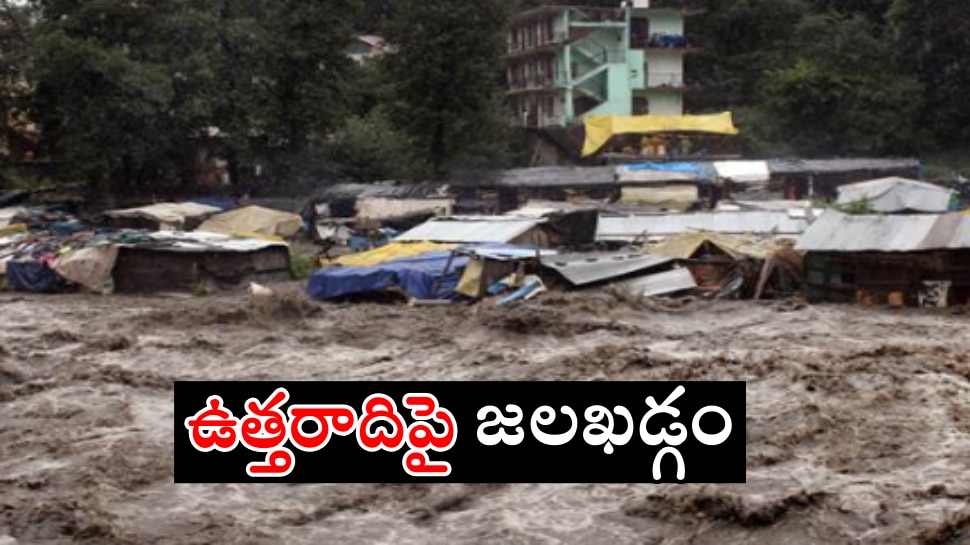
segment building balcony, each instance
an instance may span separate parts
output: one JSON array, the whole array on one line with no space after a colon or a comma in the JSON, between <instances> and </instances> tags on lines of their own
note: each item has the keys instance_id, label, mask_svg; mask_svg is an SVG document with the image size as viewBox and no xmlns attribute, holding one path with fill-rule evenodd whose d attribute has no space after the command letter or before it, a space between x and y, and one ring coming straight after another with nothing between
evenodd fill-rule
<instances>
[{"instance_id":1,"label":"building balcony","mask_svg":"<svg viewBox=\"0 0 970 545\"><path fill-rule=\"evenodd\" d=\"M563 46L567 41L568 37L566 33L558 32L548 36L544 37L540 40L527 40L523 42L514 41L509 43L508 48L508 57L515 57L540 53L554 52Z\"/></svg>"},{"instance_id":2,"label":"building balcony","mask_svg":"<svg viewBox=\"0 0 970 545\"><path fill-rule=\"evenodd\" d=\"M649 0L649 7L644 9L652 9L677 10L687 16L701 14L707 12L706 7L696 0Z\"/></svg>"},{"instance_id":3,"label":"building balcony","mask_svg":"<svg viewBox=\"0 0 970 545\"><path fill-rule=\"evenodd\" d=\"M513 126L522 127L532 129L538 129L552 127L561 127L565 125L561 116L540 116L534 113L530 113L517 116L513 115L510 121Z\"/></svg>"},{"instance_id":4,"label":"building balcony","mask_svg":"<svg viewBox=\"0 0 970 545\"><path fill-rule=\"evenodd\" d=\"M661 90L665 89L676 90L686 90L686 85L683 73L667 72L647 72L647 88Z\"/></svg>"},{"instance_id":5,"label":"building balcony","mask_svg":"<svg viewBox=\"0 0 970 545\"><path fill-rule=\"evenodd\" d=\"M693 39L682 35L662 34L654 34L646 38L632 38L633 47L653 51L667 51L671 50L676 51L691 52L701 49L700 43Z\"/></svg>"},{"instance_id":6,"label":"building balcony","mask_svg":"<svg viewBox=\"0 0 970 545\"><path fill-rule=\"evenodd\" d=\"M557 85L556 77L548 76L542 76L540 77L534 77L530 78L513 80L509 82L507 94L515 94L545 91L552 91L556 89Z\"/></svg>"}]
</instances>

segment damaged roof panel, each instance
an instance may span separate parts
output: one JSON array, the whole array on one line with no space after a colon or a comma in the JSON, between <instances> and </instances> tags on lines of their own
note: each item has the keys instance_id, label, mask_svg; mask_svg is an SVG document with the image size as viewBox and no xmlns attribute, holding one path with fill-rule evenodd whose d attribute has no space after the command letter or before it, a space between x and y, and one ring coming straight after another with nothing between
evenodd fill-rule
<instances>
[{"instance_id":1,"label":"damaged roof panel","mask_svg":"<svg viewBox=\"0 0 970 545\"><path fill-rule=\"evenodd\" d=\"M535 228L541 223L539 220L519 218L481 216L483 217L460 217L436 218L414 228L399 236L395 240L399 242L420 241L465 243L508 243Z\"/></svg>"},{"instance_id":2,"label":"damaged roof panel","mask_svg":"<svg viewBox=\"0 0 970 545\"><path fill-rule=\"evenodd\" d=\"M836 212L828 212L813 224L799 240L795 248L799 251L832 252L903 252L950 249L970 249L970 217L959 214L931 215L853 216Z\"/></svg>"},{"instance_id":3,"label":"damaged roof panel","mask_svg":"<svg viewBox=\"0 0 970 545\"><path fill-rule=\"evenodd\" d=\"M676 293L697 288L697 283L690 271L686 267L633 279L623 284L622 289L631 295L637 297L651 297Z\"/></svg>"},{"instance_id":4,"label":"damaged roof panel","mask_svg":"<svg viewBox=\"0 0 970 545\"><path fill-rule=\"evenodd\" d=\"M582 286L625 276L657 267L672 262L671 258L652 256L635 253L588 253L561 255L542 259L542 265L556 271L574 286Z\"/></svg>"},{"instance_id":5,"label":"damaged roof panel","mask_svg":"<svg viewBox=\"0 0 970 545\"><path fill-rule=\"evenodd\" d=\"M758 234L780 236L794 236L801 235L809 225L809 219L785 212L758 211L729 212L655 215L600 216L597 240L604 241L631 241L641 237L666 237L696 231L702 231L726 234Z\"/></svg>"},{"instance_id":6,"label":"damaged roof panel","mask_svg":"<svg viewBox=\"0 0 970 545\"><path fill-rule=\"evenodd\" d=\"M876 172L908 172L915 176L920 170L922 164L916 159L862 159L803 160L789 159L777 159L768 161L769 171L773 174L803 175L812 174L834 174L871 171Z\"/></svg>"},{"instance_id":7,"label":"damaged roof panel","mask_svg":"<svg viewBox=\"0 0 970 545\"><path fill-rule=\"evenodd\" d=\"M336 184L322 188L317 192L316 200L321 201L356 198L360 199L367 198L422 199L427 198L445 198L449 196L449 189L447 185L432 183L406 184Z\"/></svg>"},{"instance_id":8,"label":"damaged roof panel","mask_svg":"<svg viewBox=\"0 0 970 545\"><path fill-rule=\"evenodd\" d=\"M450 179L456 186L475 187L541 188L558 188L608 186L616 185L615 169L611 167L540 167L513 169L501 171L487 171L454 173Z\"/></svg>"}]
</instances>

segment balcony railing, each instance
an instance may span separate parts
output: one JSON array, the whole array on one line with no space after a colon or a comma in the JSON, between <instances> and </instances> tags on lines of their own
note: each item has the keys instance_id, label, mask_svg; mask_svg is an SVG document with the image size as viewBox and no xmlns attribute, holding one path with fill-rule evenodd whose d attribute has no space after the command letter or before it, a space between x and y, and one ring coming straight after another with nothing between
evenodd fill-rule
<instances>
[{"instance_id":1,"label":"balcony railing","mask_svg":"<svg viewBox=\"0 0 970 545\"><path fill-rule=\"evenodd\" d=\"M513 125L522 127L533 128L558 127L563 125L563 120L561 116L543 116L541 117L535 114L513 116L510 120Z\"/></svg>"},{"instance_id":2,"label":"balcony railing","mask_svg":"<svg viewBox=\"0 0 970 545\"><path fill-rule=\"evenodd\" d=\"M684 77L683 73L659 72L648 72L647 77L647 84L649 88L667 88L680 89L685 87Z\"/></svg>"},{"instance_id":3,"label":"balcony railing","mask_svg":"<svg viewBox=\"0 0 970 545\"><path fill-rule=\"evenodd\" d=\"M691 12L701 12L706 9L704 5L697 0L650 0L649 5L649 9L676 9Z\"/></svg>"},{"instance_id":4,"label":"balcony railing","mask_svg":"<svg viewBox=\"0 0 970 545\"><path fill-rule=\"evenodd\" d=\"M556 84L556 79L552 76L544 75L542 76L535 76L522 79L518 78L514 79L509 82L509 92L515 92L545 90L553 88Z\"/></svg>"},{"instance_id":5,"label":"balcony railing","mask_svg":"<svg viewBox=\"0 0 970 545\"><path fill-rule=\"evenodd\" d=\"M527 39L524 41L513 41L509 43L508 50L509 55L516 55L529 52L538 49L562 45L566 40L566 34L562 32L556 32L552 34L535 40Z\"/></svg>"}]
</instances>

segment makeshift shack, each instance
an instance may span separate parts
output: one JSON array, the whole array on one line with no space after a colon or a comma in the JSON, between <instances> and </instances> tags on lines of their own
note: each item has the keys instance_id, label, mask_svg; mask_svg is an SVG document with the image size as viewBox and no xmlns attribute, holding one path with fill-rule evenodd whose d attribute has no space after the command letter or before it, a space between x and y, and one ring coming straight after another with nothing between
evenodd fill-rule
<instances>
[{"instance_id":1,"label":"makeshift shack","mask_svg":"<svg viewBox=\"0 0 970 545\"><path fill-rule=\"evenodd\" d=\"M396 292L412 300L425 301L441 301L453 299L460 295L472 298L480 298L486 295L486 290L496 282L520 269L520 263L547 255L549 251L504 244L472 244L446 249L442 246L425 243L396 243L393 251L373 251L360 265L350 260L351 266L332 266L318 271L311 276L307 294L314 299L333 300L356 296L375 295ZM387 257L395 254L404 256L386 260L379 253ZM405 255L411 251L420 253Z\"/></svg>"},{"instance_id":2,"label":"makeshift shack","mask_svg":"<svg viewBox=\"0 0 970 545\"><path fill-rule=\"evenodd\" d=\"M370 266L352 267L330 267L316 272L310 277L307 292L311 298L322 300L333 300L352 296L385 291L393 287L411 298L422 300L440 300L452 298L460 278L468 262L468 257L462 256L455 257L451 251L435 251L414 256L401 258Z\"/></svg>"},{"instance_id":3,"label":"makeshift shack","mask_svg":"<svg viewBox=\"0 0 970 545\"><path fill-rule=\"evenodd\" d=\"M542 227L549 239L548 244L552 246L572 246L590 245L595 243L599 216L599 208L593 205L546 201L529 201L524 207L506 214L509 217L534 219L542 221Z\"/></svg>"},{"instance_id":4,"label":"makeshift shack","mask_svg":"<svg viewBox=\"0 0 970 545\"><path fill-rule=\"evenodd\" d=\"M730 296L759 299L768 296L789 296L801 291L802 283L801 258L789 245L779 244L773 240L714 233L699 232L683 234L668 238L646 249L652 255L675 259L690 270L698 285L698 289L721 297Z\"/></svg>"},{"instance_id":5,"label":"makeshift shack","mask_svg":"<svg viewBox=\"0 0 970 545\"><path fill-rule=\"evenodd\" d=\"M613 198L617 188L615 170L611 167L570 167L562 166L513 169L500 171L483 171L457 173L449 180L458 198L457 206L465 210L474 207L501 214L520 208L524 202L532 200L567 202L598 200L606 201Z\"/></svg>"},{"instance_id":6,"label":"makeshift shack","mask_svg":"<svg viewBox=\"0 0 970 545\"><path fill-rule=\"evenodd\" d=\"M771 177L769 187L776 195L788 200L815 199L835 200L838 195L838 188L844 185L887 177L899 177L921 179L922 167L920 161L913 159L875 159L857 158L853 159L807 160L785 159L768 160L768 167Z\"/></svg>"},{"instance_id":7,"label":"makeshift shack","mask_svg":"<svg viewBox=\"0 0 970 545\"><path fill-rule=\"evenodd\" d=\"M331 259L321 258L321 266L328 266L336 265L350 267L364 267L373 266L399 259L419 256L427 253L447 251L457 248L458 244L444 244L429 242L392 242L386 245L370 250L346 255Z\"/></svg>"},{"instance_id":8,"label":"makeshift shack","mask_svg":"<svg viewBox=\"0 0 970 545\"><path fill-rule=\"evenodd\" d=\"M428 212L445 215L451 214L454 204L454 199L448 185L428 183L414 184L400 184L379 183L375 184L339 184L323 188L305 206L302 216L314 225L317 219L334 218L364 218L374 220L380 220L400 217L420 212Z\"/></svg>"},{"instance_id":9,"label":"makeshift shack","mask_svg":"<svg viewBox=\"0 0 970 545\"><path fill-rule=\"evenodd\" d=\"M616 205L640 209L644 211L669 212L683 212L700 205L701 201L709 200L712 195L712 188L716 179L716 172L709 163L693 162L670 163L649 162L626 165L617 167L617 177L620 188L620 194Z\"/></svg>"},{"instance_id":10,"label":"makeshift shack","mask_svg":"<svg viewBox=\"0 0 970 545\"><path fill-rule=\"evenodd\" d=\"M943 213L956 209L956 192L928 183L896 177L891 177L842 186L838 190L839 196L837 201L839 205L848 206L858 203L866 204L868 211L882 213L904 213L908 212L929 213Z\"/></svg>"},{"instance_id":11,"label":"makeshift shack","mask_svg":"<svg viewBox=\"0 0 970 545\"><path fill-rule=\"evenodd\" d=\"M376 184L340 184L324 188L306 204L301 215L313 241L331 248L346 245L353 239L364 242L355 245L356 249L373 247L384 243L389 234L393 235L408 230L438 215L447 215L453 213L455 200L446 184L394 184L380 183Z\"/></svg>"},{"instance_id":12,"label":"makeshift shack","mask_svg":"<svg viewBox=\"0 0 970 545\"><path fill-rule=\"evenodd\" d=\"M960 214L918 215L855 216L829 211L813 224L798 241L795 250L806 252L805 261L807 297L810 301L859 302L866 304L877 304L892 301L910 305L937 306L970 304L970 217Z\"/></svg>"},{"instance_id":13,"label":"makeshift shack","mask_svg":"<svg viewBox=\"0 0 970 545\"><path fill-rule=\"evenodd\" d=\"M120 244L113 274L116 293L194 292L237 288L251 282L285 281L291 279L289 248L285 243L249 238L236 238L214 233L196 232L158 232L147 234L150 240L133 244Z\"/></svg>"}]
</instances>

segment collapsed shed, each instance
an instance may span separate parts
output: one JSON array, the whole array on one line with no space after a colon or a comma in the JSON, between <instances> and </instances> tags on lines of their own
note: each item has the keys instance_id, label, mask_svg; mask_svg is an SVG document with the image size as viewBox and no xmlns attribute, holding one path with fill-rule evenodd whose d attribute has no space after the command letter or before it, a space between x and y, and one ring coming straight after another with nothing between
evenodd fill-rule
<instances>
[{"instance_id":1,"label":"collapsed shed","mask_svg":"<svg viewBox=\"0 0 970 545\"><path fill-rule=\"evenodd\" d=\"M506 214L507 217L526 218L539 220L551 246L577 246L595 243L600 211L599 207L583 204L575 204L563 202L539 201L529 201L524 207Z\"/></svg>"},{"instance_id":2,"label":"collapsed shed","mask_svg":"<svg viewBox=\"0 0 970 545\"><path fill-rule=\"evenodd\" d=\"M813 224L798 241L796 250L806 252L805 261L807 296L811 302L860 302L939 306L970 303L970 217L960 214L922 215L855 216L829 211Z\"/></svg>"},{"instance_id":3,"label":"collapsed shed","mask_svg":"<svg viewBox=\"0 0 970 545\"><path fill-rule=\"evenodd\" d=\"M719 297L734 296L744 298L785 297L800 292L802 287L802 269L801 256L788 245L780 244L773 240L713 233L698 232L683 234L668 238L647 248L650 254L675 259L690 270L700 290Z\"/></svg>"}]
</instances>

